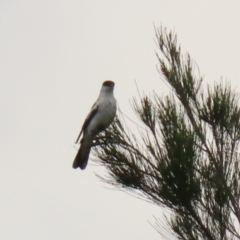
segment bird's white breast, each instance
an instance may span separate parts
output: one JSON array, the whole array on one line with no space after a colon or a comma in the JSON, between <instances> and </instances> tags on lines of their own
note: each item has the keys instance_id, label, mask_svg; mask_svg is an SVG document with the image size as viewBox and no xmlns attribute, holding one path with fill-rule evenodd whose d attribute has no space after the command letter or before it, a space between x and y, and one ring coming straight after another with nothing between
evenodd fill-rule
<instances>
[{"instance_id":1,"label":"bird's white breast","mask_svg":"<svg viewBox=\"0 0 240 240\"><path fill-rule=\"evenodd\" d=\"M112 122L115 116L116 112L116 101L112 94L111 96L109 96L103 97L98 99L98 107L96 115L94 116L87 129L88 134L93 135L91 134L96 135L102 130L106 129Z\"/></svg>"}]
</instances>

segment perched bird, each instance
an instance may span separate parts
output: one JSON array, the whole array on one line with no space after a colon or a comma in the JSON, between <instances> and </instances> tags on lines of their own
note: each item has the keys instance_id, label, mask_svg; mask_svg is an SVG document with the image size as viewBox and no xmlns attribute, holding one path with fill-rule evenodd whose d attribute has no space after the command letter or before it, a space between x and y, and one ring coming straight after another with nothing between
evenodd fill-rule
<instances>
[{"instance_id":1,"label":"perched bird","mask_svg":"<svg viewBox=\"0 0 240 240\"><path fill-rule=\"evenodd\" d=\"M83 136L80 142L81 145L75 158L73 164L73 168L78 168L79 166L82 170L86 168L87 164L94 137L102 131L109 127L113 120L116 114L116 100L113 95L114 85L115 85L113 81L104 81L98 98L87 117L83 125L79 135L76 141L77 144L83 132Z\"/></svg>"}]
</instances>

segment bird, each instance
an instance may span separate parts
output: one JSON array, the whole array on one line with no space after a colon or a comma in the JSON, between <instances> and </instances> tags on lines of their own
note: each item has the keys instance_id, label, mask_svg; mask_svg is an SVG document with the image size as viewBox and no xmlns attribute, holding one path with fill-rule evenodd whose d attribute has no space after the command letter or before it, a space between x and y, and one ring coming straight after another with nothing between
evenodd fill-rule
<instances>
[{"instance_id":1,"label":"bird","mask_svg":"<svg viewBox=\"0 0 240 240\"><path fill-rule=\"evenodd\" d=\"M85 169L87 165L90 152L95 136L109 127L113 121L115 117L116 113L116 100L113 93L114 88L115 84L113 81L107 80L103 82L99 96L97 100L92 107L90 112L87 116L84 122L81 130L77 138L76 142L77 144L82 134L83 135L80 141L80 147L74 160L72 165L74 169L80 168L81 170Z\"/></svg>"}]
</instances>

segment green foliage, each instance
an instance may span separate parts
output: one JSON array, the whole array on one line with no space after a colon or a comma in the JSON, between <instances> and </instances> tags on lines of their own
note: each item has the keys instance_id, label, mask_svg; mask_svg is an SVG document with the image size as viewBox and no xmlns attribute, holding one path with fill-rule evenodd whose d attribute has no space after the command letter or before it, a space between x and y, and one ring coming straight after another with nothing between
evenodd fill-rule
<instances>
[{"instance_id":1,"label":"green foliage","mask_svg":"<svg viewBox=\"0 0 240 240\"><path fill-rule=\"evenodd\" d=\"M107 168L109 175L101 179L112 185L134 192L149 201L169 209L171 216L166 219L168 226L173 234L178 239L219 239L223 240L240 239L239 229L240 223L240 210L239 206L240 194L240 170L238 150L240 135L240 110L238 102L238 95L231 89L230 84L216 83L213 87L207 86L205 92L202 85L203 79L195 74L193 64L189 54L184 58L181 54L181 49L177 44L177 39L176 35L161 28L155 32L160 52L158 57L162 79L169 85L173 92L161 99L155 92L154 97L146 96L141 97L140 102L134 97L133 102L133 108L140 121L146 126L146 130L140 132L140 139L127 128L124 120L116 118L113 124L96 139L95 156Z\"/></svg>"}]
</instances>

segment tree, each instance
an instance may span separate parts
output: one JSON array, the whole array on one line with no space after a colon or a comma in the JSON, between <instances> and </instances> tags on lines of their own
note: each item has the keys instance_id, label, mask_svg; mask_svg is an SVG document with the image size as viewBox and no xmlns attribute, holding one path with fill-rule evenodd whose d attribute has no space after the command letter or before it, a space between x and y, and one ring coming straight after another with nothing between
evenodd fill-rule
<instances>
[{"instance_id":1,"label":"tree","mask_svg":"<svg viewBox=\"0 0 240 240\"><path fill-rule=\"evenodd\" d=\"M110 184L133 192L152 202L169 210L171 215L166 218L166 223L177 239L201 239L220 240L240 239L240 210L239 206L240 192L240 170L238 149L240 136L240 118L239 97L231 88L230 83L216 83L212 86L208 85L204 88L203 79L195 74L193 62L189 54L183 56L177 42L177 35L162 28L156 30L156 38L160 52L157 56L160 66L159 72L166 83L170 86L171 92L164 97L159 97L155 92L153 96L142 96L139 102L135 97L133 101L133 108L145 127L141 132L141 141L129 130L120 117L116 118L112 126L98 137L94 151L96 157L106 168L110 175L100 178ZM164 233L157 222L156 227L160 234Z\"/></svg>"}]
</instances>

